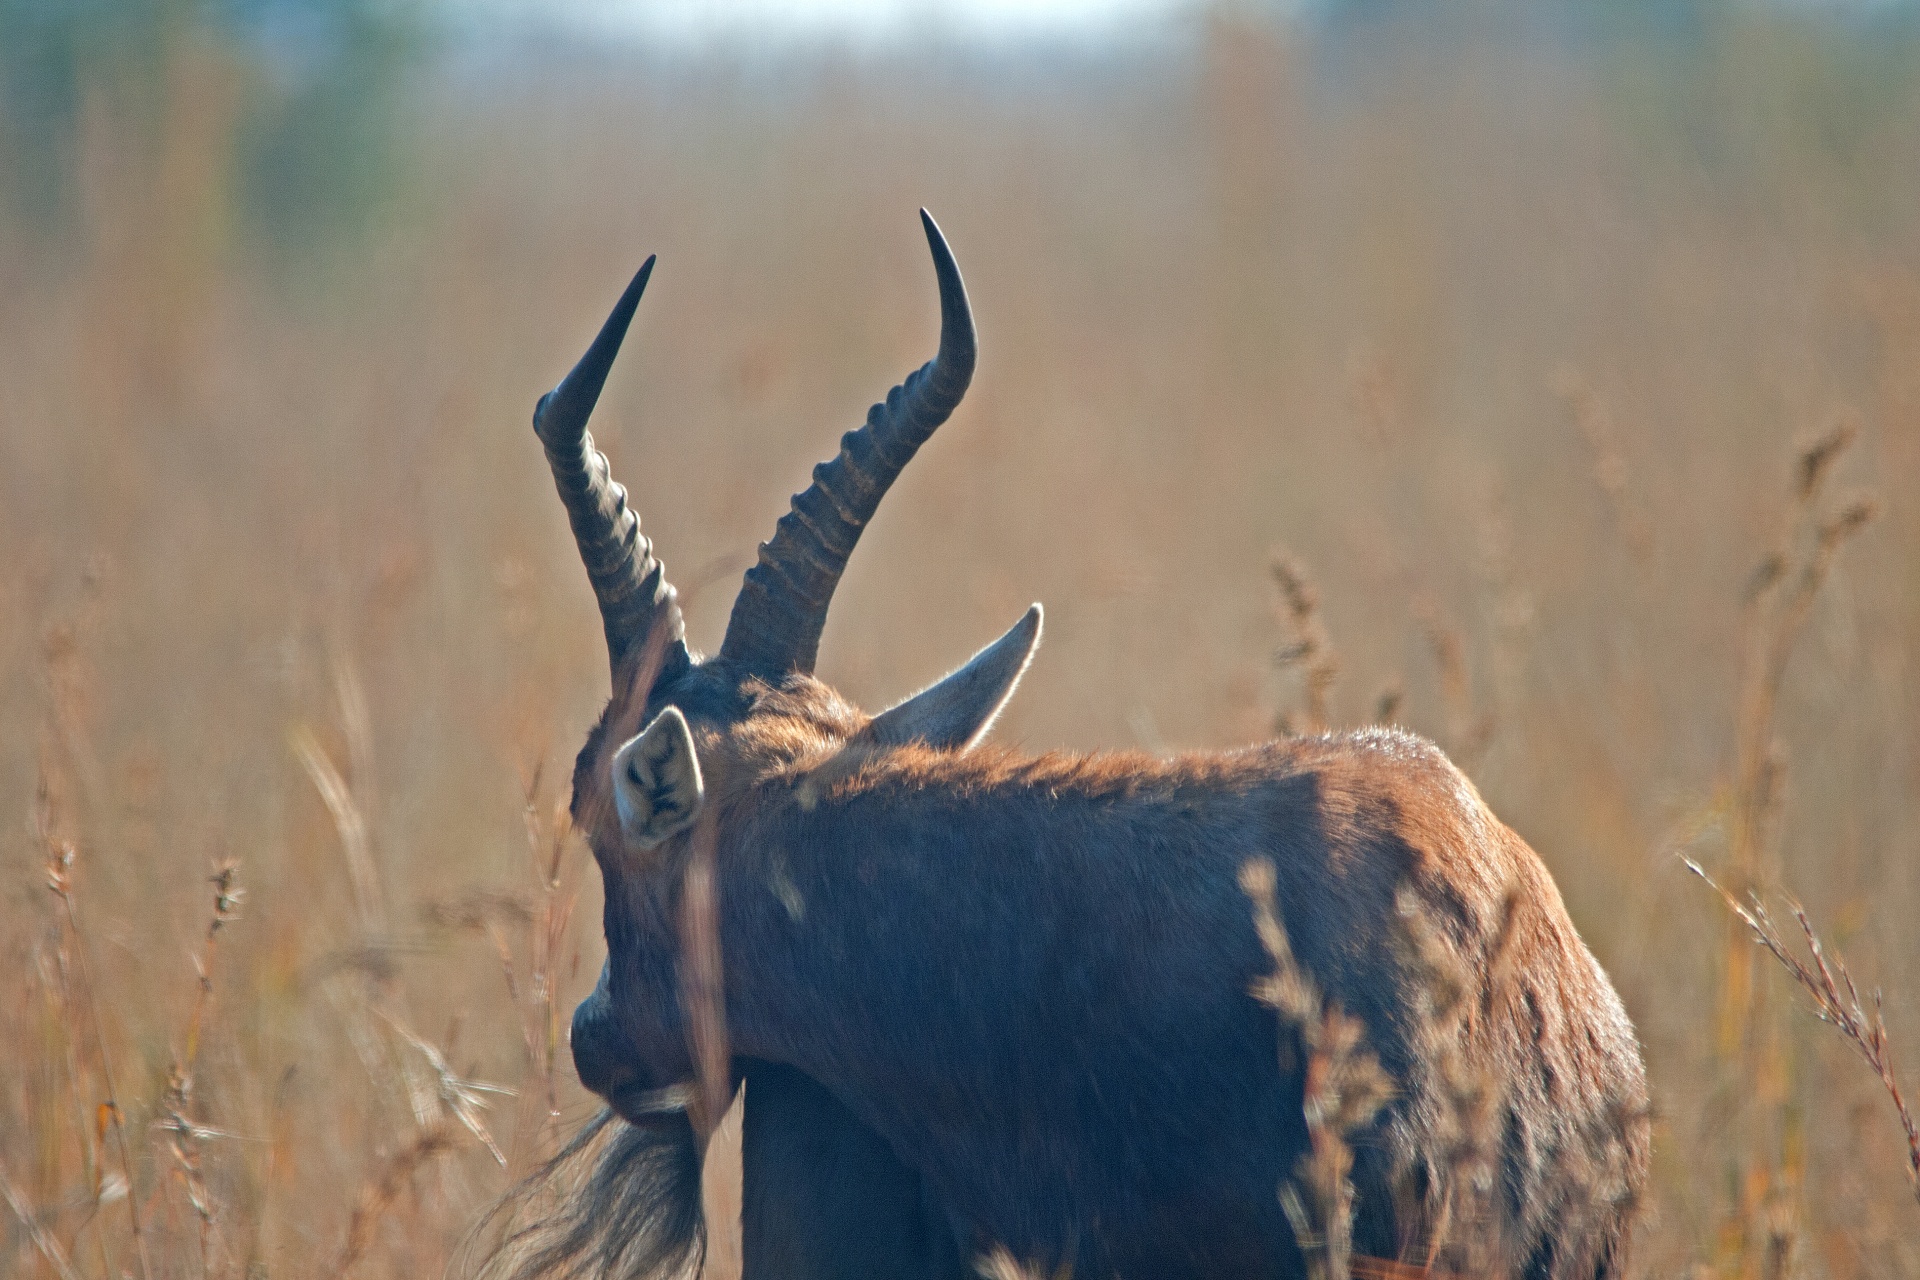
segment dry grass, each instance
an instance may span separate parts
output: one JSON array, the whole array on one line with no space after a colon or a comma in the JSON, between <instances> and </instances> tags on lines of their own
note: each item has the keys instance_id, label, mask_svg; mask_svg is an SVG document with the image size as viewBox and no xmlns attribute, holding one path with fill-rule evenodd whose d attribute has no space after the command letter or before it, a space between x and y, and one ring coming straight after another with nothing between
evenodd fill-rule
<instances>
[{"instance_id":1,"label":"dry grass","mask_svg":"<svg viewBox=\"0 0 1920 1280\"><path fill-rule=\"evenodd\" d=\"M1354 1189L1351 1179L1354 1157L1350 1140L1361 1134L1393 1096L1392 1082L1366 1044L1364 1025L1333 1002L1294 958L1276 899L1276 872L1270 860L1254 859L1243 865L1240 882L1252 905L1257 932L1275 970L1255 984L1250 994L1277 1014L1281 1071L1304 1077L1302 1106L1310 1147L1277 1192L1313 1280L1344 1280L1352 1274Z\"/></svg>"},{"instance_id":2,"label":"dry grass","mask_svg":"<svg viewBox=\"0 0 1920 1280\"><path fill-rule=\"evenodd\" d=\"M1329 699L1341 667L1322 618L1318 593L1303 563L1283 552L1274 554L1269 568L1278 591L1276 615L1287 641L1274 653L1274 665L1282 671L1298 671L1301 703L1297 709L1282 709L1275 718L1274 733L1281 735L1324 733L1330 728Z\"/></svg>"},{"instance_id":3,"label":"dry grass","mask_svg":"<svg viewBox=\"0 0 1920 1280\"><path fill-rule=\"evenodd\" d=\"M1715 18L1690 42L1581 46L1389 21L1316 38L1222 12L1187 49L1078 61L648 58L564 50L564 76L522 56L448 63L393 125L407 177L359 234L277 251L243 213L233 174L257 116L258 77L207 42L173 37L146 89L95 65L64 143L63 215L43 221L0 205L0 925L0 1276L439 1275L484 1207L594 1114L566 1062L563 1020L599 965L597 876L561 817L571 756L606 691L597 622L527 420L643 255L662 264L595 428L682 584L751 548L834 437L931 348L936 314L912 210L934 208L966 268L982 331L982 368L968 404L902 480L851 566L823 647L823 675L864 704L882 705L960 660L1037 597L1049 605L1049 643L997 733L1034 746L1232 745L1267 735L1284 709L1303 727L1390 717L1441 740L1546 861L1645 1036L1657 1104L1655 1172L1637 1265L1650 1275L1920 1276L1920 1223L1878 1068L1861 1072L1848 1046L1920 1041L1920 507L1920 81L1908 36L1855 39L1790 18ZM1754 965L1751 932L1685 876L1682 851L1743 901L1797 891L1828 937L1888 992L1848 1040L1792 1013L1790 975ZM1317 662L1279 696L1267 547L1311 565ZM730 601L723 587L692 601L691 639L712 646ZM1463 1168L1480 1095L1460 1074Z\"/></svg>"},{"instance_id":4,"label":"dry grass","mask_svg":"<svg viewBox=\"0 0 1920 1280\"><path fill-rule=\"evenodd\" d=\"M1802 932L1809 961L1803 961L1781 935L1764 904L1755 895L1743 904L1690 859L1687 867L1714 888L1737 919L1813 1001L1813 1011L1820 1020L1835 1028L1879 1079L1890 1100L1907 1143L1907 1173L1920 1199L1920 1131L1904 1098L1885 1022L1883 993L1876 987L1870 997L1871 1013L1864 1008L1856 985L1844 962L1836 956L1829 963L1828 954L1804 908L1794 903L1790 908Z\"/></svg>"}]
</instances>

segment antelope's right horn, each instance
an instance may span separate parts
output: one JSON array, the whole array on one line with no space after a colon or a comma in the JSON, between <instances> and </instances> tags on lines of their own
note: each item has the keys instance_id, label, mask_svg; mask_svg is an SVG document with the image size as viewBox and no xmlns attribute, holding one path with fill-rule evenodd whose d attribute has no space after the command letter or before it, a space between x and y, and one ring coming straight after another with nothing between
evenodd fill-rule
<instances>
[{"instance_id":1,"label":"antelope's right horn","mask_svg":"<svg viewBox=\"0 0 1920 1280\"><path fill-rule=\"evenodd\" d=\"M638 271L580 362L536 405L533 426L542 443L599 606L616 687L633 671L633 664L655 654L657 663L649 685L690 665L682 616L675 592L627 500L625 488L611 478L608 460L595 446L586 426L656 262L651 255Z\"/></svg>"}]
</instances>

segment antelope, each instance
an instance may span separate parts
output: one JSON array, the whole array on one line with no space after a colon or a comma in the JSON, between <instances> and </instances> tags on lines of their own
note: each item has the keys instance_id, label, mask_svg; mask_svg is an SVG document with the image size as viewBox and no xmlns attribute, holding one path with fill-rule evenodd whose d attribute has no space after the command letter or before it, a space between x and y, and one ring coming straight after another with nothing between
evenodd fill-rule
<instances>
[{"instance_id":1,"label":"antelope","mask_svg":"<svg viewBox=\"0 0 1920 1280\"><path fill-rule=\"evenodd\" d=\"M746 1277L962 1277L992 1250L1049 1274L1136 1280L1307 1275L1309 1250L1283 1192L1314 1143L1302 1032L1248 993L1273 968L1242 881L1247 863L1264 861L1296 964L1358 1027L1392 1094L1350 1140L1353 1252L1433 1265L1441 1233L1479 1243L1486 1272L1536 1278L1620 1275L1649 1156L1646 1081L1633 1027L1540 860L1433 744L1382 727L1160 759L1139 753L1029 754L981 743L1031 661L1043 628L1038 604L958 670L875 716L858 709L813 676L824 620L844 565L890 484L963 398L976 364L975 328L961 275L940 229L921 211L941 299L939 352L870 411L782 517L742 582L718 653L690 650L675 590L586 425L655 263L649 257L576 367L537 405L534 420L600 608L614 693L576 760L571 811L604 876L607 958L597 987L573 1015L571 1045L580 1080L610 1108L575 1143L598 1142L598 1164L563 1210L520 1242L521 1274L680 1275L701 1249L698 1017L681 942L694 865L708 866L722 976L709 991L724 1016L726 1086L744 1088L742 1241ZM1487 1160L1478 1210L1438 1222L1459 1063L1479 1074ZM1415 914L1457 975L1459 1018L1436 1020L1428 974L1395 942Z\"/></svg>"}]
</instances>

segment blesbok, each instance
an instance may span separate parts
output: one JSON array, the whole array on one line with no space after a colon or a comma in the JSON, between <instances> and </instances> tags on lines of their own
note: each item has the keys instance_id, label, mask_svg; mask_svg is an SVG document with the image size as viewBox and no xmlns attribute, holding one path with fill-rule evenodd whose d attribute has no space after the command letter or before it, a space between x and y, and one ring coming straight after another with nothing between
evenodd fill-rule
<instances>
[{"instance_id":1,"label":"blesbok","mask_svg":"<svg viewBox=\"0 0 1920 1280\"><path fill-rule=\"evenodd\" d=\"M513 1246L523 1273L672 1275L699 1246L699 1138L689 1114L695 1008L680 940L691 865L711 868L732 1083L744 1082L744 1264L748 1277L963 1276L989 1251L1087 1280L1305 1275L1298 1203L1282 1194L1316 1139L1304 1032L1249 993L1273 968L1242 881L1249 861L1268 862L1291 952L1328 1004L1356 1020L1392 1097L1350 1135L1354 1253L1425 1262L1470 1255L1485 1272L1541 1277L1618 1275L1649 1153L1645 1078L1633 1029L1538 858L1432 744L1385 728L1280 741L1224 753L1029 755L979 745L1040 640L1039 606L955 673L875 717L855 708L812 676L828 604L850 554L890 483L961 400L975 367L975 331L960 274L935 223L923 213L943 312L938 356L893 391L818 469L746 573L718 654L689 651L674 588L585 427L654 263L642 267L580 363L537 405L535 421L601 609L614 694L575 765L573 813L604 874L607 966L572 1023L580 1079L618 1114L598 1121L599 1163L568 1205ZM1474 1196L1441 1194L1456 1173L1475 1181ZM1417 922L1437 963L1403 941Z\"/></svg>"}]
</instances>

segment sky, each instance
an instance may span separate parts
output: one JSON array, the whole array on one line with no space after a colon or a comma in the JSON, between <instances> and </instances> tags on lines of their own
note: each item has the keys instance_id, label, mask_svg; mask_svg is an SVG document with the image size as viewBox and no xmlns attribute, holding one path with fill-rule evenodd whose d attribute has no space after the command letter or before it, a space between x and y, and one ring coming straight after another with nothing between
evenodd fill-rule
<instances>
[{"instance_id":1,"label":"sky","mask_svg":"<svg viewBox=\"0 0 1920 1280\"><path fill-rule=\"evenodd\" d=\"M882 42L928 33L977 38L1069 37L1090 38L1148 34L1168 20L1197 7L1200 0L474 0L473 8L551 20L563 14L565 23L612 32L624 31L656 41L700 43L743 35Z\"/></svg>"},{"instance_id":2,"label":"sky","mask_svg":"<svg viewBox=\"0 0 1920 1280\"><path fill-rule=\"evenodd\" d=\"M448 0L456 8L475 16L511 17L539 25L556 24L599 34L632 36L654 44L698 45L749 38L756 44L786 40L885 45L928 35L992 42L1057 39L1076 42L1155 38L1181 17L1202 9L1210 0ZM1852 14L1920 5L1920 0L1749 0L1755 4ZM1313 11L1317 0L1240 0L1267 11L1290 15Z\"/></svg>"}]
</instances>

